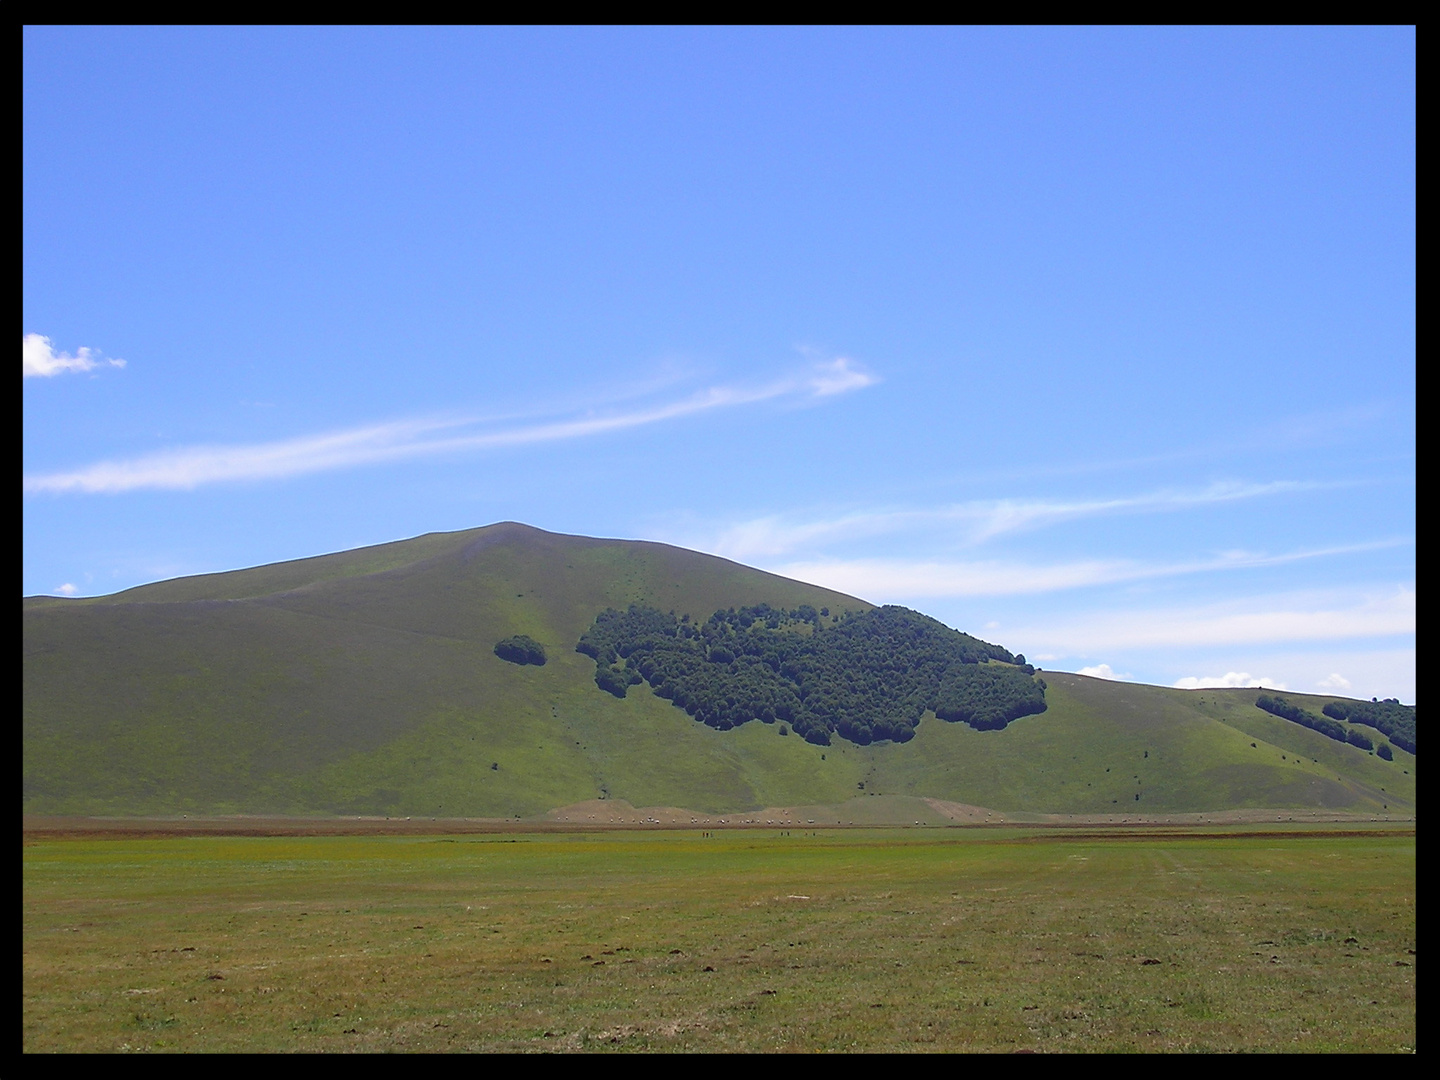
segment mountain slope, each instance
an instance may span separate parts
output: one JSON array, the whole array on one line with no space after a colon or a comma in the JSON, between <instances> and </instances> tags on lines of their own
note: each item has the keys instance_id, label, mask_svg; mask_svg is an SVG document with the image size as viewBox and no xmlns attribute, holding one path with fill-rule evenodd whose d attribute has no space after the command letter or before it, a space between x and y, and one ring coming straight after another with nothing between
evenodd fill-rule
<instances>
[{"instance_id":1,"label":"mountain slope","mask_svg":"<svg viewBox=\"0 0 1440 1080\"><path fill-rule=\"evenodd\" d=\"M865 611L865 601L667 545L563 536L506 523L286 563L163 582L93 599L28 598L24 603L23 805L31 813L363 813L462 816L528 816L596 797L720 812L772 805L831 804L871 794L925 796L1018 811L1155 812L1251 807L1320 806L1366 811L1414 809L1415 757L1399 751L1389 763L1257 710L1254 690L1179 691L1046 672L1048 711L986 733L926 716L908 744L812 746L757 722L724 732L703 726L641 686L620 700L596 688L594 663L574 646L603 609L641 603L703 619L717 609L757 604ZM506 663L492 653L495 642L520 633L539 641L550 658L543 667ZM1292 695L1318 712L1326 699Z\"/></svg>"},{"instance_id":2,"label":"mountain slope","mask_svg":"<svg viewBox=\"0 0 1440 1080\"><path fill-rule=\"evenodd\" d=\"M610 757L624 759L619 772L667 770L684 737L668 733L647 752L643 724L593 687L593 663L573 647L599 610L640 601L702 618L718 607L761 602L860 609L870 606L849 597L667 545L561 536L509 523L271 566L164 582L93 600L32 599L25 604L25 802L35 811L382 810L409 789L447 790L449 772L461 770L465 812L528 811L594 796L604 789ZM541 641L552 659L544 668L517 668L492 654L495 641L520 632ZM695 763L706 775L725 772L725 747L714 765ZM437 740L443 748L431 765L420 746ZM636 728L613 748L617 726ZM544 761L513 774L512 764ZM722 780L717 791L744 790Z\"/></svg>"}]
</instances>

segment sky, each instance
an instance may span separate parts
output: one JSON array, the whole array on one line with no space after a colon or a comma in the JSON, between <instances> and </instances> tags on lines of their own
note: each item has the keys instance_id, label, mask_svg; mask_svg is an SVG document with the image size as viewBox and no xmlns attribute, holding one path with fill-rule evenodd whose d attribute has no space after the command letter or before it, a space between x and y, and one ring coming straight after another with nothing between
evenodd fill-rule
<instances>
[{"instance_id":1,"label":"sky","mask_svg":"<svg viewBox=\"0 0 1440 1080\"><path fill-rule=\"evenodd\" d=\"M1051 668L1163 685L1247 685L1415 701L1415 29L305 29L29 27L23 32L23 593L92 596L181 575L232 569L513 519L560 533L666 541L933 616Z\"/></svg>"}]
</instances>

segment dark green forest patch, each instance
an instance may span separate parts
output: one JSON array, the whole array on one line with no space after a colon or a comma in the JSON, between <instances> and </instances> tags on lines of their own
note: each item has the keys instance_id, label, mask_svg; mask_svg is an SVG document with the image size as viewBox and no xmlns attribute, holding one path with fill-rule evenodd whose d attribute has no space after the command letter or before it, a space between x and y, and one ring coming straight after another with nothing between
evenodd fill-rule
<instances>
[{"instance_id":1,"label":"dark green forest patch","mask_svg":"<svg viewBox=\"0 0 1440 1080\"><path fill-rule=\"evenodd\" d=\"M1367 752L1374 750L1374 744L1370 738L1359 732L1349 729L1334 720L1316 716L1286 700L1267 695L1260 695L1255 702L1258 708L1316 731L1339 742L1347 743ZM1332 707L1327 705L1326 712Z\"/></svg>"},{"instance_id":2,"label":"dark green forest patch","mask_svg":"<svg viewBox=\"0 0 1440 1080\"><path fill-rule=\"evenodd\" d=\"M1403 705L1394 698L1371 702L1351 701L1330 702L1323 707L1324 714L1329 717L1375 728L1388 737L1393 743L1411 754L1416 754L1415 733L1416 707Z\"/></svg>"},{"instance_id":3,"label":"dark green forest patch","mask_svg":"<svg viewBox=\"0 0 1440 1080\"><path fill-rule=\"evenodd\" d=\"M1045 711L1044 684L1021 656L958 631L910 609L890 605L831 619L807 604L788 611L764 604L718 611L701 625L645 605L602 611L576 648L596 661L596 686L620 698L642 682L702 723L724 731L756 719L764 723L784 722L810 743L829 746L833 734L862 746L880 740L908 742L925 711L984 731L1004 728L1010 721Z\"/></svg>"}]
</instances>

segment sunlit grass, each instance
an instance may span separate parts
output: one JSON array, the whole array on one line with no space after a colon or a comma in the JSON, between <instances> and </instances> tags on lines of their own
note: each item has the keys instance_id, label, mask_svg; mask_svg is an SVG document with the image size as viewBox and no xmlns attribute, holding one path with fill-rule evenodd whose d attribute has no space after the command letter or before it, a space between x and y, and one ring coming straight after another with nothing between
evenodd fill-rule
<instances>
[{"instance_id":1,"label":"sunlit grass","mask_svg":"<svg viewBox=\"0 0 1440 1080\"><path fill-rule=\"evenodd\" d=\"M143 840L45 840L24 848L23 1046L25 1050L908 1050L1400 1050L1415 1046L1415 847L1413 833L1066 836L1021 830L767 831L763 832L534 834L409 837L182 838Z\"/></svg>"}]
</instances>

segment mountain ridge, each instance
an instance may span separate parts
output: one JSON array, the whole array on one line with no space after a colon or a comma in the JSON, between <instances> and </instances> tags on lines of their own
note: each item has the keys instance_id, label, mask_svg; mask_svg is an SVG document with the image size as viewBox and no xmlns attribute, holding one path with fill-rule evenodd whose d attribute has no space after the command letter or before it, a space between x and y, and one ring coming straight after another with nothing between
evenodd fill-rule
<instances>
[{"instance_id":1,"label":"mountain ridge","mask_svg":"<svg viewBox=\"0 0 1440 1080\"><path fill-rule=\"evenodd\" d=\"M596 688L594 663L575 647L600 611L636 603L703 619L720 610L763 604L868 612L867 601L657 542L575 537L505 522L284 562L152 583L94 598L24 598L23 806L26 813L362 813L497 817L530 816L597 797L723 813L779 805L830 805L879 794L941 799L1013 812L1207 811L1240 806L1329 806L1367 812L1414 804L1414 757L1399 751L1389 764L1254 708L1255 691L1185 691L1090 680L1047 671L1049 710L989 733L925 716L908 744L810 746L759 723L712 731L641 687L622 700ZM544 666L516 666L494 655L495 643L519 634L537 641L550 657Z\"/></svg>"}]
</instances>

